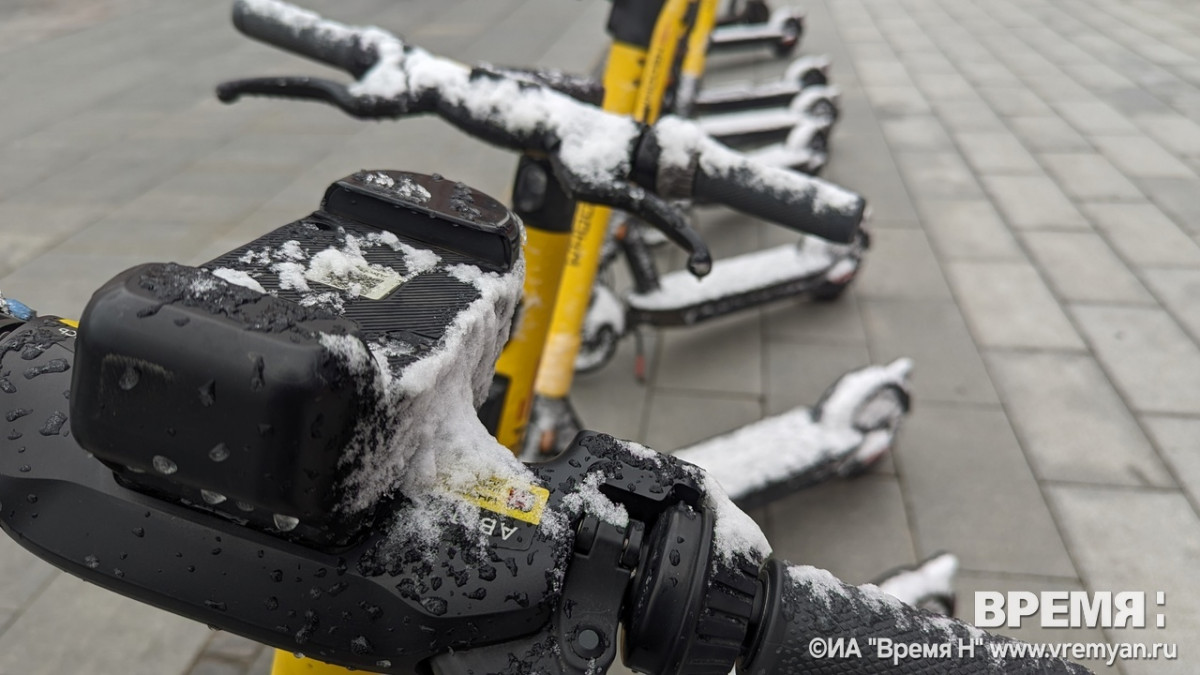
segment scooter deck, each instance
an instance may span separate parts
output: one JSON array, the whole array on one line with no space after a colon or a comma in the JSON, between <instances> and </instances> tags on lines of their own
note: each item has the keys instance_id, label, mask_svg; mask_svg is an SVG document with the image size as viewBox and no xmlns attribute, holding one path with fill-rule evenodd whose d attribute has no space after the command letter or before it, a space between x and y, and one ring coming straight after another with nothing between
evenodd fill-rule
<instances>
[{"instance_id":1,"label":"scooter deck","mask_svg":"<svg viewBox=\"0 0 1200 675\"><path fill-rule=\"evenodd\" d=\"M628 316L631 323L664 327L688 325L817 289L837 279L849 278L858 268L860 252L854 248L838 246L816 238L807 238L801 246L790 244L717 261L709 275L700 281L683 269L661 277L659 289L646 293L633 293L628 298Z\"/></svg>"},{"instance_id":2,"label":"scooter deck","mask_svg":"<svg viewBox=\"0 0 1200 675\"><path fill-rule=\"evenodd\" d=\"M806 147L792 148L785 143L777 143L744 153L757 162L771 166L799 171L807 174L816 175L827 164L829 156L827 152L818 152Z\"/></svg>"},{"instance_id":3,"label":"scooter deck","mask_svg":"<svg viewBox=\"0 0 1200 675\"><path fill-rule=\"evenodd\" d=\"M714 29L710 36L710 49L730 49L759 46L779 42L788 37L785 25L789 20L800 22L802 33L804 17L804 13L796 8L778 8L772 12L768 21L760 23L739 23L723 25Z\"/></svg>"}]
</instances>

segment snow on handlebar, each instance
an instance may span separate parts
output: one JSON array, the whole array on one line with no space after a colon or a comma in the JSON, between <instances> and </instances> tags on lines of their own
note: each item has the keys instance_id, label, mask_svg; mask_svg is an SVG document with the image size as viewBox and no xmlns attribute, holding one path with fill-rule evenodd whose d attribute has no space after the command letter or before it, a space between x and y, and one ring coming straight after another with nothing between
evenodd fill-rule
<instances>
[{"instance_id":1,"label":"snow on handlebar","mask_svg":"<svg viewBox=\"0 0 1200 675\"><path fill-rule=\"evenodd\" d=\"M709 139L692 123L668 116L651 128L576 100L536 80L488 67L470 67L432 54L376 27L350 27L278 0L236 0L234 7L234 25L251 37L347 71L358 79L335 95L302 96L326 100L357 116L390 117L433 112L475 137L508 149L548 153L563 185L578 198L630 211L660 227L680 245L696 252L690 265L696 272L706 272L708 263L696 247L703 245L688 227L682 213L661 198L701 197L837 242L851 242L859 232L866 202L856 194L829 183L784 170L763 166ZM261 93L246 83L234 83L220 93L227 101L242 93Z\"/></svg>"}]
</instances>

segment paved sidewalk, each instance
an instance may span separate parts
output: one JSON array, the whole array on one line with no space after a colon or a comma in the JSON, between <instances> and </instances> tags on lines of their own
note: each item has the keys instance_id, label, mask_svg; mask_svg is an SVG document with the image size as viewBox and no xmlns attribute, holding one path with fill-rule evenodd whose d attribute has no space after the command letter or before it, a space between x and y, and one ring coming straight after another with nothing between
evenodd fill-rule
<instances>
[{"instance_id":1,"label":"paved sidewalk","mask_svg":"<svg viewBox=\"0 0 1200 675\"><path fill-rule=\"evenodd\" d=\"M1176 662L1129 662L1100 672L1189 673L1200 660L1200 593L1192 572L1200 551L1200 147L1200 6L1162 0L809 0L804 53L831 53L843 111L826 177L861 191L872 201L874 246L861 280L835 305L788 303L653 339L649 384L633 383L629 343L605 371L577 380L575 399L587 425L667 450L815 399L842 371L903 356L914 357L916 405L892 461L868 477L809 490L754 513L782 557L825 567L855 584L943 549L962 557L960 616L970 619L974 590L1164 591L1166 629L1015 632L1036 642L1179 642ZM248 42L229 27L226 4L110 0L83 10L25 2L0 10L0 36L0 123L0 289L49 313L77 315L92 290L119 270L150 259L198 263L313 209L327 182L360 168L410 168L443 173L506 196L513 159L462 137L435 119L365 125L318 106L259 101L225 107L210 96L217 80L245 75L328 71ZM0 674L266 675L269 655L262 647L121 599L54 571L0 537ZM377 22L441 53L472 62L537 63L587 72L602 52L606 3L599 0L460 0L454 1L324 0L305 4L345 20ZM720 256L787 241L780 230L712 210L701 215L702 230ZM785 67L761 51L712 58L711 80L769 79Z\"/></svg>"}]
</instances>

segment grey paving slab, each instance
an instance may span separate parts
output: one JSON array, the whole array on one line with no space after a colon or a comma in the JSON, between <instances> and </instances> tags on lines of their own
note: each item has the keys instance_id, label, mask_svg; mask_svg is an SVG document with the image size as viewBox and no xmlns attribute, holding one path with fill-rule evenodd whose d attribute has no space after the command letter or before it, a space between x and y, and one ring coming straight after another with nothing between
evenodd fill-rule
<instances>
[{"instance_id":1,"label":"grey paving slab","mask_svg":"<svg viewBox=\"0 0 1200 675\"><path fill-rule=\"evenodd\" d=\"M914 76L915 83L929 101L976 101L978 97L972 84L962 76L956 73L931 73L924 72Z\"/></svg>"},{"instance_id":2,"label":"grey paving slab","mask_svg":"<svg viewBox=\"0 0 1200 675\"><path fill-rule=\"evenodd\" d=\"M1200 178L1143 178L1137 182L1147 196L1184 228L1193 235L1200 234L1200 199L1195 198L1200 192Z\"/></svg>"},{"instance_id":3,"label":"grey paving slab","mask_svg":"<svg viewBox=\"0 0 1200 675\"><path fill-rule=\"evenodd\" d=\"M1190 332L1194 339L1200 339L1200 270L1184 269L1149 269L1143 273L1147 284L1161 301L1163 306Z\"/></svg>"},{"instance_id":4,"label":"grey paving slab","mask_svg":"<svg viewBox=\"0 0 1200 675\"><path fill-rule=\"evenodd\" d=\"M872 247L869 258L855 282L858 296L866 298L950 298L950 293L933 251L923 231L914 229L879 229L872 232Z\"/></svg>"},{"instance_id":5,"label":"grey paving slab","mask_svg":"<svg viewBox=\"0 0 1200 675\"><path fill-rule=\"evenodd\" d=\"M739 396L723 392L717 395L704 393L668 390L660 388L648 402L649 407L643 441L650 447L666 452L685 447L700 441L732 431L762 417L763 409L758 397L745 395Z\"/></svg>"},{"instance_id":6,"label":"grey paving slab","mask_svg":"<svg viewBox=\"0 0 1200 675\"><path fill-rule=\"evenodd\" d=\"M982 191L975 177L959 155L951 152L930 152L900 151L895 153L898 164L911 193L924 198L947 198L952 199L977 197L982 195Z\"/></svg>"},{"instance_id":7,"label":"grey paving slab","mask_svg":"<svg viewBox=\"0 0 1200 675\"><path fill-rule=\"evenodd\" d=\"M1096 100L1089 101L1056 101L1051 104L1062 117L1084 134L1121 134L1135 133L1137 128L1123 115L1104 102Z\"/></svg>"},{"instance_id":8,"label":"grey paving slab","mask_svg":"<svg viewBox=\"0 0 1200 675\"><path fill-rule=\"evenodd\" d=\"M940 259L954 260L975 259L1022 260L1024 255L1010 231L1006 227L992 203L985 199L970 200L919 200L917 204L926 232Z\"/></svg>"},{"instance_id":9,"label":"grey paving slab","mask_svg":"<svg viewBox=\"0 0 1200 675\"><path fill-rule=\"evenodd\" d=\"M911 115L900 118L882 120L881 125L890 147L894 150L942 151L952 151L955 145L938 119L931 115Z\"/></svg>"},{"instance_id":10,"label":"grey paving slab","mask_svg":"<svg viewBox=\"0 0 1200 675\"><path fill-rule=\"evenodd\" d=\"M1169 266L1200 267L1200 246L1155 205L1148 203L1083 203L1081 208L1088 218L1105 236L1119 254L1133 265L1140 267Z\"/></svg>"},{"instance_id":11,"label":"grey paving slab","mask_svg":"<svg viewBox=\"0 0 1200 675\"><path fill-rule=\"evenodd\" d=\"M852 287L851 291L843 294L836 302L823 303L804 300L788 301L765 307L763 311L765 337L770 340L810 343L810 342L840 344L866 344L866 336L859 311L859 301Z\"/></svg>"},{"instance_id":12,"label":"grey paving slab","mask_svg":"<svg viewBox=\"0 0 1200 675\"><path fill-rule=\"evenodd\" d=\"M872 354L879 363L902 357L912 358L916 364L912 378L915 399L922 402L965 403L993 404L998 399L978 350L956 305L949 301L888 299L862 301L862 312Z\"/></svg>"},{"instance_id":13,"label":"grey paving slab","mask_svg":"<svg viewBox=\"0 0 1200 675\"><path fill-rule=\"evenodd\" d=\"M571 390L571 402L580 413L585 428L601 430L619 438L637 440L644 440L644 411L651 397L650 388L637 381L634 375L636 348L633 339L627 339L619 345L617 353L607 366L596 372L576 375ZM657 334L647 331L646 340L646 353L652 357L657 353ZM653 369L655 361L650 362Z\"/></svg>"},{"instance_id":14,"label":"grey paving slab","mask_svg":"<svg viewBox=\"0 0 1200 675\"><path fill-rule=\"evenodd\" d=\"M792 561L801 561L833 572L850 583L868 583L893 566L915 562L914 544L910 536L902 490L893 477L869 475L857 480L832 482L790 496L767 507L767 533L771 539L776 555Z\"/></svg>"},{"instance_id":15,"label":"grey paving slab","mask_svg":"<svg viewBox=\"0 0 1200 675\"><path fill-rule=\"evenodd\" d=\"M1178 155L1194 157L1200 156L1200 123L1175 113L1168 114L1138 115L1132 117L1134 122L1143 132L1152 137L1169 150Z\"/></svg>"},{"instance_id":16,"label":"grey paving slab","mask_svg":"<svg viewBox=\"0 0 1200 675\"><path fill-rule=\"evenodd\" d=\"M1165 605L1160 607L1152 601L1147 606L1148 625L1154 625L1155 614L1164 614L1166 628L1128 629L1106 629L1111 640L1122 642L1173 642L1179 645L1180 659L1172 661L1127 661L1122 664L1127 673L1190 673L1195 665L1188 656L1194 648L1191 639L1200 629L1200 603L1194 593L1193 563L1200 550L1200 525L1195 512L1179 492L1133 491L1105 488L1053 486L1048 491L1083 577L1094 590L1143 591L1153 600L1159 591L1165 594Z\"/></svg>"},{"instance_id":17,"label":"grey paving slab","mask_svg":"<svg viewBox=\"0 0 1200 675\"><path fill-rule=\"evenodd\" d=\"M1170 466L1179 484L1194 503L1200 502L1200 417L1176 417L1144 415L1140 418L1146 430L1158 448L1166 464Z\"/></svg>"},{"instance_id":18,"label":"grey paving slab","mask_svg":"<svg viewBox=\"0 0 1200 675\"><path fill-rule=\"evenodd\" d=\"M883 84L864 87L875 111L882 117L915 114L926 114L932 111L929 103L920 92L910 87Z\"/></svg>"},{"instance_id":19,"label":"grey paving slab","mask_svg":"<svg viewBox=\"0 0 1200 675\"><path fill-rule=\"evenodd\" d=\"M1128 177L1159 177L1192 178L1196 176L1189 167L1164 149L1156 142L1143 136L1093 136L1092 141L1101 152L1119 169Z\"/></svg>"},{"instance_id":20,"label":"grey paving slab","mask_svg":"<svg viewBox=\"0 0 1200 675\"><path fill-rule=\"evenodd\" d=\"M1016 229L1089 229L1087 221L1055 182L1045 175L1030 176L985 176L981 180L988 193L1009 224Z\"/></svg>"},{"instance_id":21,"label":"grey paving slab","mask_svg":"<svg viewBox=\"0 0 1200 675\"><path fill-rule=\"evenodd\" d=\"M204 626L113 594L67 575L59 575L0 637L0 674L47 675L71 670L96 673L128 673L132 675L157 675L183 672L208 639L210 631ZM135 636L135 639L114 639L114 636Z\"/></svg>"},{"instance_id":22,"label":"grey paving slab","mask_svg":"<svg viewBox=\"0 0 1200 675\"><path fill-rule=\"evenodd\" d=\"M1000 114L1007 117L1026 116L1044 116L1053 115L1052 109L1043 102L1038 96L1028 89L1017 86L990 86L978 88L979 94Z\"/></svg>"},{"instance_id":23,"label":"grey paving slab","mask_svg":"<svg viewBox=\"0 0 1200 675\"><path fill-rule=\"evenodd\" d=\"M1200 350L1166 311L1151 307L1125 307L1094 305L1076 305L1070 311L1100 362L1133 408L1140 412L1157 412L1189 414L1200 408Z\"/></svg>"},{"instance_id":24,"label":"grey paving slab","mask_svg":"<svg viewBox=\"0 0 1200 675\"><path fill-rule=\"evenodd\" d=\"M44 589L45 584L57 573L51 568L9 538L5 537L0 542L0 611L15 612L23 608ZM0 634L2 634L4 622L0 620Z\"/></svg>"},{"instance_id":25,"label":"grey paving slab","mask_svg":"<svg viewBox=\"0 0 1200 675\"><path fill-rule=\"evenodd\" d=\"M1060 481L1141 486L1174 487L1175 483L1137 423L1093 359L1086 355L1037 354L1009 352L989 352L986 360L1019 437L1039 478Z\"/></svg>"},{"instance_id":26,"label":"grey paving slab","mask_svg":"<svg viewBox=\"0 0 1200 675\"><path fill-rule=\"evenodd\" d=\"M656 372L656 385L667 388L741 393L759 395L762 391L762 359L760 319L757 315L744 313L715 320L683 330L665 332L662 337L661 359ZM696 366L704 363L703 369Z\"/></svg>"},{"instance_id":27,"label":"grey paving slab","mask_svg":"<svg viewBox=\"0 0 1200 675\"><path fill-rule=\"evenodd\" d=\"M871 359L865 344L798 344L773 341L768 343L764 361L764 393L766 397L765 412L770 415L778 414L799 406L810 406L820 399L821 394L843 374L870 364Z\"/></svg>"},{"instance_id":28,"label":"grey paving slab","mask_svg":"<svg viewBox=\"0 0 1200 675\"><path fill-rule=\"evenodd\" d=\"M1004 125L1000 118L987 103L981 100L941 100L932 104L934 109L947 127L954 131L998 131L1004 129Z\"/></svg>"},{"instance_id":29,"label":"grey paving slab","mask_svg":"<svg viewBox=\"0 0 1200 675\"><path fill-rule=\"evenodd\" d=\"M1088 153L1044 153L1039 155L1039 159L1067 194L1079 200L1104 201L1120 201L1141 200L1143 196L1136 186L1118 170L1103 155Z\"/></svg>"},{"instance_id":30,"label":"grey paving slab","mask_svg":"<svg viewBox=\"0 0 1200 675\"><path fill-rule=\"evenodd\" d=\"M897 470L906 487L906 497L919 553L950 549L959 556L965 569L1011 573L1074 577L1076 573L1049 511L1006 417L1000 409L927 404L904 428L903 450L895 455ZM988 484L997 488L983 490L960 478L967 474L989 475Z\"/></svg>"},{"instance_id":31,"label":"grey paving slab","mask_svg":"<svg viewBox=\"0 0 1200 675\"><path fill-rule=\"evenodd\" d=\"M963 132L955 135L958 145L968 162L977 173L985 175L1000 174L1036 175L1042 171L1034 158L1014 135L1008 132Z\"/></svg>"},{"instance_id":32,"label":"grey paving slab","mask_svg":"<svg viewBox=\"0 0 1200 675\"><path fill-rule=\"evenodd\" d=\"M1032 265L1026 263L965 261L949 263L946 270L968 323L977 342L984 347L1082 350L1083 344L1055 299Z\"/></svg>"},{"instance_id":33,"label":"grey paving slab","mask_svg":"<svg viewBox=\"0 0 1200 675\"><path fill-rule=\"evenodd\" d=\"M1089 151L1093 149L1092 144L1068 124L1055 114L1046 116L1020 116L1008 118L1008 122L1014 132L1021 140L1024 145L1036 152Z\"/></svg>"},{"instance_id":34,"label":"grey paving slab","mask_svg":"<svg viewBox=\"0 0 1200 675\"><path fill-rule=\"evenodd\" d=\"M1131 303L1152 303L1153 299L1138 280L1098 234L1087 232L1038 232L1028 231L1019 234L1037 263L1061 298L1067 301Z\"/></svg>"}]
</instances>

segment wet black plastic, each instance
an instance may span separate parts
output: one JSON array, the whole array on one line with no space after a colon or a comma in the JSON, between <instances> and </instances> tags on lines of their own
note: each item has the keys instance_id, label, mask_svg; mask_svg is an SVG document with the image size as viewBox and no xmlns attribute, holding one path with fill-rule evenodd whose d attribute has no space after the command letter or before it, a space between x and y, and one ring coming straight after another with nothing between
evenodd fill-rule
<instances>
[{"instance_id":1,"label":"wet black plastic","mask_svg":"<svg viewBox=\"0 0 1200 675\"><path fill-rule=\"evenodd\" d=\"M463 263L487 269L510 269L520 251L516 218L496 201L460 183L422 174L362 171L335 183L327 193L326 208L276 230L207 264L207 269L251 277L268 295L228 282L204 270L173 265L142 266L120 276L95 294L83 316L72 404L72 422L81 444L115 469L127 484L204 508L269 531L323 546L343 546L361 534L365 514L345 514L342 481L356 466L342 459L349 440L377 421L374 391L352 360L352 351L365 356L365 342L386 341L394 346L387 364L395 377L431 352L459 313L479 296L475 287L453 276L447 268ZM278 252L290 249L314 256L329 249L354 251L379 271L363 277L361 293L335 279L306 273L306 291L284 277ZM410 270L407 251L429 250L441 260L433 269ZM331 337L349 340L335 349L325 343ZM320 295L333 297L333 303L310 302Z\"/></svg>"}]
</instances>

